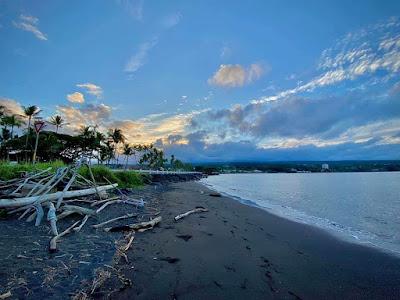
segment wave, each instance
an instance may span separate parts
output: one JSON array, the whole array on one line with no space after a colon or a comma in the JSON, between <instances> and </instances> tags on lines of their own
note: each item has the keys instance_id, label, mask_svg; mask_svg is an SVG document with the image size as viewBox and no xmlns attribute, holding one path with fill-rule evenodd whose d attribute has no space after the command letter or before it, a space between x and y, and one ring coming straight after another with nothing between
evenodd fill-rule
<instances>
[{"instance_id":1,"label":"wave","mask_svg":"<svg viewBox=\"0 0 400 300\"><path fill-rule=\"evenodd\" d=\"M310 215L304 212L285 205L280 205L272 203L264 199L262 201L255 198L250 199L240 194L240 189L234 188L230 188L231 193L217 185L212 184L203 179L199 182L208 188L248 206L256 207L278 216L298 223L310 225L322 229L336 237L342 240L375 248L380 250L400 257L400 248L393 244L381 240L379 236L373 233L360 230L357 230L328 219Z\"/></svg>"}]
</instances>

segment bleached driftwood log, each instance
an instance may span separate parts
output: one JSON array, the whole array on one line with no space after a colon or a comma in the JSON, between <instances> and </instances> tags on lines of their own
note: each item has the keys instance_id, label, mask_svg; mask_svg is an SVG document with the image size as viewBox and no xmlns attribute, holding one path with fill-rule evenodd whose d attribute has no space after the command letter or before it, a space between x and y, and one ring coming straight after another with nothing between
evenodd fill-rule
<instances>
[{"instance_id":1,"label":"bleached driftwood log","mask_svg":"<svg viewBox=\"0 0 400 300\"><path fill-rule=\"evenodd\" d=\"M94 225L91 226L94 228L99 228L104 226L108 224L116 221L133 217L135 217L138 215L136 214L126 214L126 215L111 219L101 223Z\"/></svg>"},{"instance_id":2,"label":"bleached driftwood log","mask_svg":"<svg viewBox=\"0 0 400 300\"><path fill-rule=\"evenodd\" d=\"M64 198L65 194L74 182L76 177L77 171L78 171L77 168L74 171L74 172L67 184L64 188L61 194L57 200L56 206L57 210L60 206Z\"/></svg>"},{"instance_id":3,"label":"bleached driftwood log","mask_svg":"<svg viewBox=\"0 0 400 300\"><path fill-rule=\"evenodd\" d=\"M96 214L96 211L93 210L88 208L72 205L65 205L61 208L65 211L70 211L75 212L81 214L88 215L92 215Z\"/></svg>"},{"instance_id":4,"label":"bleached driftwood log","mask_svg":"<svg viewBox=\"0 0 400 300\"><path fill-rule=\"evenodd\" d=\"M145 229L152 228L161 222L162 218L163 217L159 216L147 222L144 222L127 225L113 227L105 228L104 231L108 232L125 231L130 230L134 230L136 231L140 229Z\"/></svg>"},{"instance_id":5,"label":"bleached driftwood log","mask_svg":"<svg viewBox=\"0 0 400 300\"><path fill-rule=\"evenodd\" d=\"M179 221L178 220L183 218L191 214L196 213L204 212L208 212L208 209L207 209L203 207L198 207L194 209L182 214L178 215L175 217L174 218L175 221Z\"/></svg>"},{"instance_id":6,"label":"bleached driftwood log","mask_svg":"<svg viewBox=\"0 0 400 300\"><path fill-rule=\"evenodd\" d=\"M63 192L61 190L60 192L52 193L44 195L35 196L18 198L19 199L0 199L0 208L10 208L15 207L26 206L32 204L36 202L42 203L43 202L57 200ZM90 195L96 193L96 188L91 188L87 189L69 191L65 192L64 198L73 198ZM115 188L119 184L113 184L109 185L100 186L97 188L99 192Z\"/></svg>"},{"instance_id":7,"label":"bleached driftwood log","mask_svg":"<svg viewBox=\"0 0 400 300\"><path fill-rule=\"evenodd\" d=\"M58 231L56 223L57 221L56 210L54 205L51 201L49 204L49 208L47 216L47 219L50 223L52 232L56 237L58 235Z\"/></svg>"},{"instance_id":8,"label":"bleached driftwood log","mask_svg":"<svg viewBox=\"0 0 400 300\"><path fill-rule=\"evenodd\" d=\"M49 172L52 168L50 167L40 172L27 177L17 188L17 189L12 192L11 195L16 194L19 190L28 185L28 181L38 177L44 174L45 173Z\"/></svg>"},{"instance_id":9,"label":"bleached driftwood log","mask_svg":"<svg viewBox=\"0 0 400 300\"><path fill-rule=\"evenodd\" d=\"M44 215L44 211L42 205L39 203L38 203L34 205L34 207L36 211L36 218L35 225L36 227L39 226Z\"/></svg>"},{"instance_id":10,"label":"bleached driftwood log","mask_svg":"<svg viewBox=\"0 0 400 300\"><path fill-rule=\"evenodd\" d=\"M98 213L100 212L108 206L108 205L121 203L124 204L129 204L139 206L143 206L144 204L143 200L139 201L135 200L114 200L106 202L105 202L101 207L96 210L96 213Z\"/></svg>"},{"instance_id":11,"label":"bleached driftwood log","mask_svg":"<svg viewBox=\"0 0 400 300\"><path fill-rule=\"evenodd\" d=\"M57 240L63 236L71 232L74 227L80 222L80 220L76 222L64 231L51 239L49 247L49 251L52 252L58 251L57 250Z\"/></svg>"}]
</instances>

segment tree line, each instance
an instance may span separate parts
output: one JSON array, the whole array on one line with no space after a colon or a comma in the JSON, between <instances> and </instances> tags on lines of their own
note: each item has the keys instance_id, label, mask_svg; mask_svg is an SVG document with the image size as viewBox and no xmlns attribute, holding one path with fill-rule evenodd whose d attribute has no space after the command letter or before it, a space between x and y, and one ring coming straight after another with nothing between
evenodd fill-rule
<instances>
[{"instance_id":1,"label":"tree line","mask_svg":"<svg viewBox=\"0 0 400 300\"><path fill-rule=\"evenodd\" d=\"M128 142L124 134L120 128L111 128L106 132L102 132L98 130L98 126L82 126L75 135L64 134L59 132L60 128L69 125L61 115L54 115L45 122L54 126L54 131L46 130L41 131L38 136L37 151L38 158L42 161L48 161L61 160L67 163L71 162L83 155L95 160L100 164L112 165L128 167L130 161L134 159L136 164L153 169L159 169L168 168L174 170L182 169L187 170L192 168L189 164L185 164L173 155L167 159L163 150L159 149L152 144L132 144ZM41 111L36 105L31 106L22 107L23 114L13 114L4 106L0 106L0 125L2 126L0 136L0 159L4 160L31 161L35 147L35 138L36 134L33 128L39 122L43 122L40 116ZM16 134L15 128L22 128L22 135Z\"/></svg>"}]
</instances>

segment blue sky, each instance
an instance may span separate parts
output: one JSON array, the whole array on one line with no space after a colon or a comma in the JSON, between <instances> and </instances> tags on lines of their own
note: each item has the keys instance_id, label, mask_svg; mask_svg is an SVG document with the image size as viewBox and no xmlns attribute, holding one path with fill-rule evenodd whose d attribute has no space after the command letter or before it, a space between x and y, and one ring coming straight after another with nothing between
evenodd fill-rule
<instances>
[{"instance_id":1,"label":"blue sky","mask_svg":"<svg viewBox=\"0 0 400 300\"><path fill-rule=\"evenodd\" d=\"M235 1L137 1L130 0L99 1L0 1L0 101L16 113L21 105L38 104L43 110L43 116L48 117L56 113L63 115L70 124L64 128L64 132L72 132L84 124L91 125L97 124L103 129L121 127L131 143L154 143L168 152L190 161L259 160L400 159L400 2L396 1Z\"/></svg>"}]
</instances>

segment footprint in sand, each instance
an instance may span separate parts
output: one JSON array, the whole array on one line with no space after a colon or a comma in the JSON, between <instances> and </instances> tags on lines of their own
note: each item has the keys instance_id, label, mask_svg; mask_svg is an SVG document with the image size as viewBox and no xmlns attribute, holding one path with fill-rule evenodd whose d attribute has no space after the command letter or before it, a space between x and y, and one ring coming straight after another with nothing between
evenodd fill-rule
<instances>
[{"instance_id":1,"label":"footprint in sand","mask_svg":"<svg viewBox=\"0 0 400 300\"><path fill-rule=\"evenodd\" d=\"M176 237L177 237L184 240L185 242L189 241L192 237L192 235L176 235Z\"/></svg>"}]
</instances>

